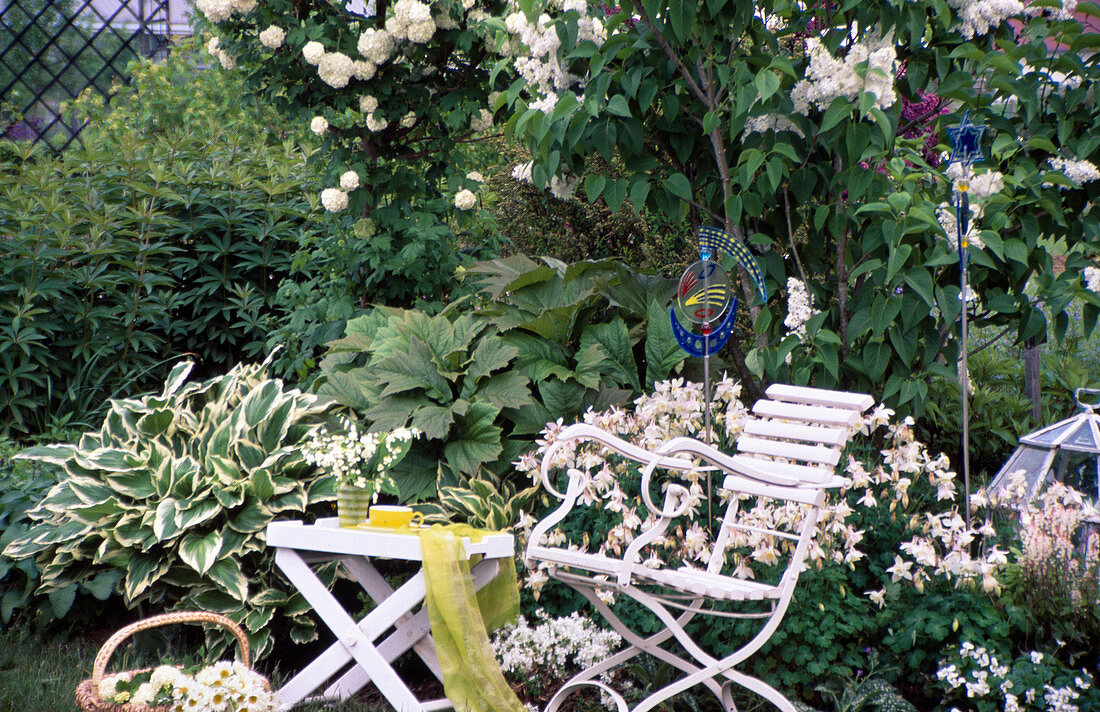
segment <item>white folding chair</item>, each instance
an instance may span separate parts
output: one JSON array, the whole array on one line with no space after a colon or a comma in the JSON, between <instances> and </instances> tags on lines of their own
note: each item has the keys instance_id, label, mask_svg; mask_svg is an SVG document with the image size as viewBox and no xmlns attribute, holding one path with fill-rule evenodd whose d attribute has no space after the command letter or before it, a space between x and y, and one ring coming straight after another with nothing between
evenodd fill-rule
<instances>
[{"instance_id":1,"label":"white folding chair","mask_svg":"<svg viewBox=\"0 0 1100 712\"><path fill-rule=\"evenodd\" d=\"M759 401L737 442L738 454L730 456L686 436L671 440L652 453L593 426L581 424L566 428L544 455L540 472L544 487L563 503L533 528L525 553L527 568L541 567L582 594L627 642L625 649L573 677L551 699L545 712L554 712L577 687L591 685L607 691L621 712L643 712L696 685L702 685L716 696L726 710L733 711L732 686L736 684L767 699L784 712L796 712L792 704L772 686L735 669L761 647L777 629L789 605L814 536L826 489L843 484L834 472L842 450L861 415L874 402L869 395L778 385L767 389L768 400ZM569 468L566 492L556 490L550 474L561 450L579 441L593 441L637 463L641 468L641 497L656 520L629 544L622 558L547 544L548 534L569 515L588 483L583 471ZM656 470L674 473L720 472L730 499L705 567L654 568L640 563L642 550L667 536L672 523L689 510L689 490L678 483L666 483L663 505L658 509L651 495ZM630 708L623 696L600 680L600 676L644 652L683 672L683 677L655 691ZM719 658L704 650L684 628L697 615L760 619L762 628L736 651ZM727 556L743 545L746 536L791 542L774 548L785 556L785 568L776 582L741 579L731 574ZM597 593L612 588L643 605L659 619L665 628L648 637L630 628ZM741 505L767 500L794 506L802 515L787 518L790 526L749 524Z\"/></svg>"}]
</instances>

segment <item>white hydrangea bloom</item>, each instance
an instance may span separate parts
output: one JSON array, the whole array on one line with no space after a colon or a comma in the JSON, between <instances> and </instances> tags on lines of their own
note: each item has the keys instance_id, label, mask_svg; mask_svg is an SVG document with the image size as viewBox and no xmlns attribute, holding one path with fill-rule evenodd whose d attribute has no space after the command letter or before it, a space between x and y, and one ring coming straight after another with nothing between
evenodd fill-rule
<instances>
[{"instance_id":1,"label":"white hydrangea bloom","mask_svg":"<svg viewBox=\"0 0 1100 712\"><path fill-rule=\"evenodd\" d=\"M323 206L328 212L337 213L347 208L348 202L348 194L342 190L335 188L327 188L322 191L320 199Z\"/></svg>"},{"instance_id":2,"label":"white hydrangea bloom","mask_svg":"<svg viewBox=\"0 0 1100 712\"><path fill-rule=\"evenodd\" d=\"M310 41L303 46L302 53L304 59L308 64L315 65L321 60L325 53L324 47L320 42L314 41Z\"/></svg>"},{"instance_id":3,"label":"white hydrangea bloom","mask_svg":"<svg viewBox=\"0 0 1100 712\"><path fill-rule=\"evenodd\" d=\"M1085 286L1091 291L1100 294L1100 270L1096 267L1091 266L1085 268L1082 275Z\"/></svg>"},{"instance_id":4,"label":"white hydrangea bloom","mask_svg":"<svg viewBox=\"0 0 1100 712\"><path fill-rule=\"evenodd\" d=\"M235 11L241 14L247 14L254 10L257 5L257 0L233 0L233 4Z\"/></svg>"},{"instance_id":5,"label":"white hydrangea bloom","mask_svg":"<svg viewBox=\"0 0 1100 712\"><path fill-rule=\"evenodd\" d=\"M286 30L274 25L270 25L259 34L259 39L262 45L269 49L278 49L284 43L286 35Z\"/></svg>"},{"instance_id":6,"label":"white hydrangea bloom","mask_svg":"<svg viewBox=\"0 0 1100 712\"><path fill-rule=\"evenodd\" d=\"M430 6L417 0L399 0L393 7L393 15L386 20L385 29L397 40L406 39L412 43L427 43L435 33L436 25L432 17Z\"/></svg>"},{"instance_id":7,"label":"white hydrangea bloom","mask_svg":"<svg viewBox=\"0 0 1100 712\"><path fill-rule=\"evenodd\" d=\"M477 202L476 196L470 189L463 189L455 195L454 203L457 208L461 210L469 210L476 206Z\"/></svg>"},{"instance_id":8,"label":"white hydrangea bloom","mask_svg":"<svg viewBox=\"0 0 1100 712\"><path fill-rule=\"evenodd\" d=\"M360 185L360 179L357 173L353 170L349 170L341 175L340 180L340 188L345 191L351 191L357 189Z\"/></svg>"},{"instance_id":9,"label":"white hydrangea bloom","mask_svg":"<svg viewBox=\"0 0 1100 712\"><path fill-rule=\"evenodd\" d=\"M345 54L338 52L324 53L317 63L318 75L325 83L334 88L343 88L347 85L354 71L352 60Z\"/></svg>"},{"instance_id":10,"label":"white hydrangea bloom","mask_svg":"<svg viewBox=\"0 0 1100 712\"><path fill-rule=\"evenodd\" d=\"M959 32L967 39L986 34L1000 25L1006 20L1021 13L1025 8L1019 0L947 0L949 6L956 10L960 21Z\"/></svg>"},{"instance_id":11,"label":"white hydrangea bloom","mask_svg":"<svg viewBox=\"0 0 1100 712\"><path fill-rule=\"evenodd\" d=\"M311 120L310 128L313 133L319 136L323 136L327 131L329 127L328 121L322 116L316 116Z\"/></svg>"},{"instance_id":12,"label":"white hydrangea bloom","mask_svg":"<svg viewBox=\"0 0 1100 712\"><path fill-rule=\"evenodd\" d=\"M834 58L818 38L811 37L805 41L810 62L804 79L796 83L791 92L794 109L798 114L807 115L812 106L824 111L838 96L854 102L862 90L875 96L874 108L887 109L897 101L894 85L897 68L897 58L892 31L883 36L873 30L852 45L844 59ZM856 69L865 63L865 68Z\"/></svg>"},{"instance_id":13,"label":"white hydrangea bloom","mask_svg":"<svg viewBox=\"0 0 1100 712\"><path fill-rule=\"evenodd\" d=\"M1058 157L1049 159L1050 165L1053 170L1061 172L1068 178L1079 185L1095 180L1100 179L1100 172L1094 164L1086 160L1082 160L1066 159Z\"/></svg>"},{"instance_id":14,"label":"white hydrangea bloom","mask_svg":"<svg viewBox=\"0 0 1100 712\"><path fill-rule=\"evenodd\" d=\"M388 120L384 119L376 119L373 114L367 116L366 125L371 132L378 132L387 128L388 124Z\"/></svg>"},{"instance_id":15,"label":"white hydrangea bloom","mask_svg":"<svg viewBox=\"0 0 1100 712\"><path fill-rule=\"evenodd\" d=\"M492 127L493 119L493 113L486 109L481 109L478 115L471 120L471 129L477 133L482 133L487 131Z\"/></svg>"},{"instance_id":16,"label":"white hydrangea bloom","mask_svg":"<svg viewBox=\"0 0 1100 712\"><path fill-rule=\"evenodd\" d=\"M360 60L356 60L352 62L353 70L353 76L357 79L363 81L369 80L375 76L378 67L372 62Z\"/></svg>"},{"instance_id":17,"label":"white hydrangea bloom","mask_svg":"<svg viewBox=\"0 0 1100 712\"><path fill-rule=\"evenodd\" d=\"M359 108L361 112L370 114L375 111L379 105L377 98L372 95L365 95L360 97L359 102Z\"/></svg>"},{"instance_id":18,"label":"white hydrangea bloom","mask_svg":"<svg viewBox=\"0 0 1100 712\"><path fill-rule=\"evenodd\" d=\"M210 21L214 23L219 23L228 19L233 14L234 6L231 0L196 0L195 7Z\"/></svg>"},{"instance_id":19,"label":"white hydrangea bloom","mask_svg":"<svg viewBox=\"0 0 1100 712\"><path fill-rule=\"evenodd\" d=\"M485 179L481 173L476 171L471 171L467 173L466 178L469 180L475 181L479 183L484 183Z\"/></svg>"},{"instance_id":20,"label":"white hydrangea bloom","mask_svg":"<svg viewBox=\"0 0 1100 712\"><path fill-rule=\"evenodd\" d=\"M368 60L377 65L385 63L393 53L395 46L392 35L384 29L377 29L371 28L362 33L359 38L357 46L358 51Z\"/></svg>"},{"instance_id":21,"label":"white hydrangea bloom","mask_svg":"<svg viewBox=\"0 0 1100 712\"><path fill-rule=\"evenodd\" d=\"M410 111L404 116L402 118L399 123L400 127L405 128L409 128L413 127L416 123L417 117L414 111Z\"/></svg>"}]
</instances>

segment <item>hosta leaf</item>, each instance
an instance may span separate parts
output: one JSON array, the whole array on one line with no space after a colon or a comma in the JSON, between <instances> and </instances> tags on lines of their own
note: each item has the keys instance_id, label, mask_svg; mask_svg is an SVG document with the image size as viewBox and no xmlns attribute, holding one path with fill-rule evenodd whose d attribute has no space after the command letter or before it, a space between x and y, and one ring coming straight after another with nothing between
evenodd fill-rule
<instances>
[{"instance_id":1,"label":"hosta leaf","mask_svg":"<svg viewBox=\"0 0 1100 712\"><path fill-rule=\"evenodd\" d=\"M269 448L265 445L261 446L247 440L241 440L234 442L233 446L233 450L244 470L249 471L262 466L270 451L277 448L277 442L275 448Z\"/></svg>"},{"instance_id":2,"label":"hosta leaf","mask_svg":"<svg viewBox=\"0 0 1100 712\"><path fill-rule=\"evenodd\" d=\"M219 503L213 499L204 498L191 504L181 503L181 510L177 517L177 523L181 532L205 522L220 513Z\"/></svg>"},{"instance_id":3,"label":"hosta leaf","mask_svg":"<svg viewBox=\"0 0 1100 712\"><path fill-rule=\"evenodd\" d=\"M271 588L267 588L254 595L249 598L248 604L254 606L283 606L288 600L288 594L277 589Z\"/></svg>"},{"instance_id":4,"label":"hosta leaf","mask_svg":"<svg viewBox=\"0 0 1100 712\"><path fill-rule=\"evenodd\" d=\"M456 421L452 437L444 449L444 455L449 465L457 472L469 474L475 473L480 465L492 461L502 451L501 442L503 431L493 423L500 410L491 404L475 402L471 404L467 413Z\"/></svg>"},{"instance_id":5,"label":"hosta leaf","mask_svg":"<svg viewBox=\"0 0 1100 712\"><path fill-rule=\"evenodd\" d=\"M52 445L31 447L21 451L14 459L30 459L42 461L57 465L65 465L74 457L76 449L72 445L57 444Z\"/></svg>"},{"instance_id":6,"label":"hosta leaf","mask_svg":"<svg viewBox=\"0 0 1100 712\"><path fill-rule=\"evenodd\" d=\"M235 530L247 534L259 531L265 527L271 519L270 513L266 512L257 501L249 501L244 508L230 517L229 526Z\"/></svg>"},{"instance_id":7,"label":"hosta leaf","mask_svg":"<svg viewBox=\"0 0 1100 712\"><path fill-rule=\"evenodd\" d=\"M116 501L113 500L93 505L74 507L68 508L68 516L72 519L83 524L98 528L105 526L112 522L122 510Z\"/></svg>"},{"instance_id":8,"label":"hosta leaf","mask_svg":"<svg viewBox=\"0 0 1100 712\"><path fill-rule=\"evenodd\" d=\"M316 627L310 622L307 624L297 624L291 627L289 635L292 642L300 645L312 642L318 638Z\"/></svg>"},{"instance_id":9,"label":"hosta leaf","mask_svg":"<svg viewBox=\"0 0 1100 712\"><path fill-rule=\"evenodd\" d=\"M77 586L75 583L50 592L48 596L52 610L56 618L61 619L68 613L74 601L77 590Z\"/></svg>"},{"instance_id":10,"label":"hosta leaf","mask_svg":"<svg viewBox=\"0 0 1100 712\"><path fill-rule=\"evenodd\" d=\"M208 455L206 463L209 471L216 475L223 484L230 484L238 482L244 479L244 476L236 462L228 457L212 454Z\"/></svg>"},{"instance_id":11,"label":"hosta leaf","mask_svg":"<svg viewBox=\"0 0 1100 712\"><path fill-rule=\"evenodd\" d=\"M237 560L231 557L219 559L209 570L209 578L217 583L221 589L227 592L235 599L242 602L247 600L248 596L246 579Z\"/></svg>"},{"instance_id":12,"label":"hosta leaf","mask_svg":"<svg viewBox=\"0 0 1100 712\"><path fill-rule=\"evenodd\" d=\"M226 509L231 509L236 507L244 502L245 496L243 486L238 485L229 487L214 487L214 495L219 504Z\"/></svg>"},{"instance_id":13,"label":"hosta leaf","mask_svg":"<svg viewBox=\"0 0 1100 712\"><path fill-rule=\"evenodd\" d=\"M266 501L274 495L275 490L273 481L270 472L265 469L257 469L252 471L250 478L250 482L254 495L262 501Z\"/></svg>"},{"instance_id":14,"label":"hosta leaf","mask_svg":"<svg viewBox=\"0 0 1100 712\"><path fill-rule=\"evenodd\" d=\"M136 424L137 430L141 432L144 437L151 438L166 434L173 423L175 418L173 411L169 409L160 409L142 416Z\"/></svg>"},{"instance_id":15,"label":"hosta leaf","mask_svg":"<svg viewBox=\"0 0 1100 712\"><path fill-rule=\"evenodd\" d=\"M83 588L90 593L99 601L105 601L114 593L117 583L121 579L123 571L116 569L110 569L101 572L82 584Z\"/></svg>"},{"instance_id":16,"label":"hosta leaf","mask_svg":"<svg viewBox=\"0 0 1100 712\"><path fill-rule=\"evenodd\" d=\"M193 361L183 361L173 367L166 379L163 390L160 395L160 400L166 400L176 393L186 381L194 365Z\"/></svg>"},{"instance_id":17,"label":"hosta leaf","mask_svg":"<svg viewBox=\"0 0 1100 712\"><path fill-rule=\"evenodd\" d=\"M119 494L133 500L145 500L157 493L148 472L138 470L134 472L114 473L105 473L104 480L110 486Z\"/></svg>"},{"instance_id":18,"label":"hosta leaf","mask_svg":"<svg viewBox=\"0 0 1100 712\"><path fill-rule=\"evenodd\" d=\"M288 492L276 496L265 503L266 508L274 515L284 511L304 512L307 505L306 493L299 483L295 488Z\"/></svg>"},{"instance_id":19,"label":"hosta leaf","mask_svg":"<svg viewBox=\"0 0 1100 712\"><path fill-rule=\"evenodd\" d=\"M267 380L249 392L238 406L238 412L242 412L245 422L249 428L255 428L269 418L282 394L282 383L275 380Z\"/></svg>"},{"instance_id":20,"label":"hosta leaf","mask_svg":"<svg viewBox=\"0 0 1100 712\"><path fill-rule=\"evenodd\" d=\"M261 449L268 451L275 450L284 442L293 419L296 404L291 400L287 400L275 407L267 419L261 423L258 433Z\"/></svg>"},{"instance_id":21,"label":"hosta leaf","mask_svg":"<svg viewBox=\"0 0 1100 712\"><path fill-rule=\"evenodd\" d=\"M132 602L162 576L167 572L171 564L171 559L162 554L158 555L142 553L135 553L130 557L124 582L124 597L128 602Z\"/></svg>"},{"instance_id":22,"label":"hosta leaf","mask_svg":"<svg viewBox=\"0 0 1100 712\"><path fill-rule=\"evenodd\" d=\"M73 460L81 467L90 470L103 470L117 472L126 472L134 470L144 464L134 458L133 453L126 450L111 448L105 448L88 453L78 450L74 454Z\"/></svg>"},{"instance_id":23,"label":"hosta leaf","mask_svg":"<svg viewBox=\"0 0 1100 712\"><path fill-rule=\"evenodd\" d=\"M175 537L181 530L177 523L178 501L173 498L166 498L156 506L153 528L154 535L158 541L164 541Z\"/></svg>"},{"instance_id":24,"label":"hosta leaf","mask_svg":"<svg viewBox=\"0 0 1100 712\"><path fill-rule=\"evenodd\" d=\"M251 607L245 619L245 628L250 632L256 632L261 630L268 626L275 612L274 607ZM249 600L250 604L254 602L255 598Z\"/></svg>"},{"instance_id":25,"label":"hosta leaf","mask_svg":"<svg viewBox=\"0 0 1100 712\"><path fill-rule=\"evenodd\" d=\"M181 541L178 550L180 558L189 566L201 575L205 575L216 562L222 546L222 537L220 531L214 531L204 535L193 533L186 534Z\"/></svg>"},{"instance_id":26,"label":"hosta leaf","mask_svg":"<svg viewBox=\"0 0 1100 712\"><path fill-rule=\"evenodd\" d=\"M484 400L500 408L518 408L533 402L528 388L529 380L517 371L512 370L494 375L480 385L476 391L473 400Z\"/></svg>"}]
</instances>

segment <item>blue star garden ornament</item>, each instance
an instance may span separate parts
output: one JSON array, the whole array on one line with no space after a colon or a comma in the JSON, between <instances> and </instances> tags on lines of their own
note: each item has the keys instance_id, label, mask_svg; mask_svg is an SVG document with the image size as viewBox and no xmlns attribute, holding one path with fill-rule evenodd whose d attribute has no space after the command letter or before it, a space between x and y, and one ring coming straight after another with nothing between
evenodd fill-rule
<instances>
[{"instance_id":1,"label":"blue star garden ornament","mask_svg":"<svg viewBox=\"0 0 1100 712\"><path fill-rule=\"evenodd\" d=\"M959 163L966 169L983 159L980 144L985 127L973 124L970 117L970 111L965 111L958 127L952 127L947 129L952 147L952 152L948 164Z\"/></svg>"}]
</instances>

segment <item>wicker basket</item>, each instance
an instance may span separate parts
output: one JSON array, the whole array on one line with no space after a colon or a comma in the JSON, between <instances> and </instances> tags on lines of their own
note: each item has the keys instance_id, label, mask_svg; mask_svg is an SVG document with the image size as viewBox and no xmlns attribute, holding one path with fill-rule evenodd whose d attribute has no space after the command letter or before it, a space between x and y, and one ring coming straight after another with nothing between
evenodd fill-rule
<instances>
[{"instance_id":1,"label":"wicker basket","mask_svg":"<svg viewBox=\"0 0 1100 712\"><path fill-rule=\"evenodd\" d=\"M93 667L92 677L83 681L77 686L75 694L78 707L84 712L169 712L169 706L151 706L129 703L119 704L99 699L98 686L104 677L108 660L119 644L129 637L143 630L179 623L213 623L224 627L234 635L239 647L241 662L246 666L250 664L250 655L248 639L240 627L223 615L206 612L178 612L154 616L128 625L113 634L104 644L96 656ZM132 676L147 669L125 671L120 674Z\"/></svg>"}]
</instances>

